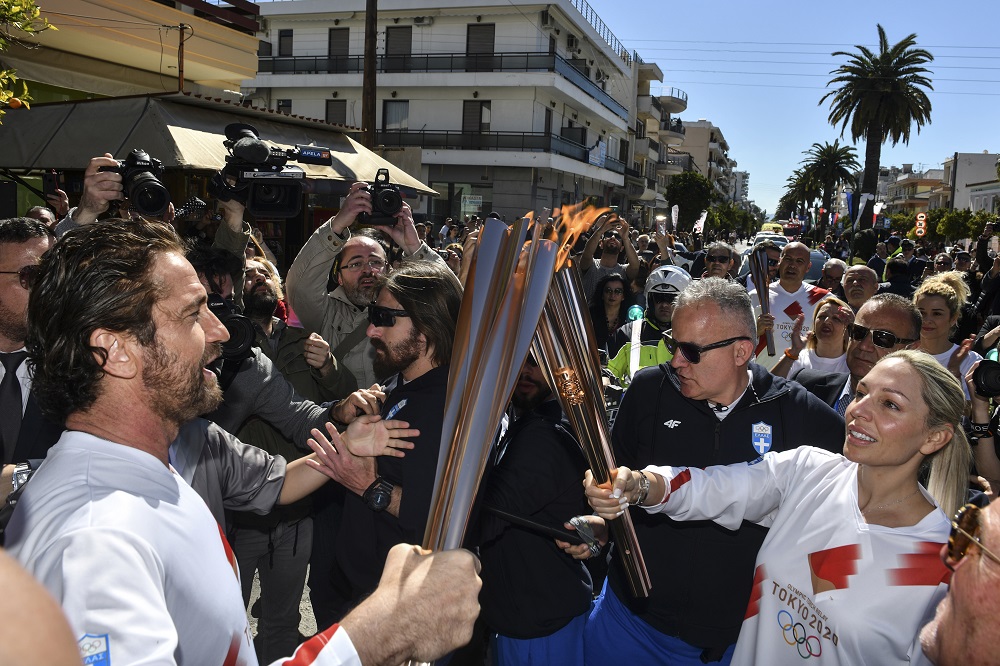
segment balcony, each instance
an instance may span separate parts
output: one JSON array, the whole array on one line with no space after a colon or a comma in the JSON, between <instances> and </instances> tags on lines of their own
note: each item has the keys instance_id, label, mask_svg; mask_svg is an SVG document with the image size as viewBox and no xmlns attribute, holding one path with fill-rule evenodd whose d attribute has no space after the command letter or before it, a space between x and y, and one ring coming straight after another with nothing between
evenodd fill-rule
<instances>
[{"instance_id":1,"label":"balcony","mask_svg":"<svg viewBox=\"0 0 1000 666\"><path fill-rule=\"evenodd\" d=\"M610 96L581 69L559 55L531 53L378 55L375 70L380 73L517 72L553 72L559 74L621 118L627 120L629 115L626 107ZM258 70L259 74L362 74L364 56L293 56L289 57L270 56L259 58Z\"/></svg>"},{"instance_id":2,"label":"balcony","mask_svg":"<svg viewBox=\"0 0 1000 666\"><path fill-rule=\"evenodd\" d=\"M652 120L657 123L660 123L662 116L662 109L657 98L649 95L638 95L637 113L638 117L643 120Z\"/></svg>"},{"instance_id":3,"label":"balcony","mask_svg":"<svg viewBox=\"0 0 1000 666\"><path fill-rule=\"evenodd\" d=\"M672 87L670 88L664 88L661 92L659 100L663 109L669 113L682 113L687 109L688 103L688 94L682 90Z\"/></svg>"},{"instance_id":4,"label":"balcony","mask_svg":"<svg viewBox=\"0 0 1000 666\"><path fill-rule=\"evenodd\" d=\"M680 173L694 170L693 160L691 156L687 154L667 154L664 158L659 161L657 165L657 172L669 175L675 175Z\"/></svg>"},{"instance_id":5,"label":"balcony","mask_svg":"<svg viewBox=\"0 0 1000 666\"><path fill-rule=\"evenodd\" d=\"M686 132L685 128L678 118L673 120L666 120L660 123L658 133L658 137L663 144L670 145L681 145L684 140Z\"/></svg>"},{"instance_id":6,"label":"balcony","mask_svg":"<svg viewBox=\"0 0 1000 666\"><path fill-rule=\"evenodd\" d=\"M424 149L485 150L528 152L548 152L568 157L585 163L589 162L589 149L585 146L561 136L540 132L464 132L458 131L395 130L376 132L376 141L378 145L390 147L416 147ZM605 161L605 168L619 174L626 172L625 164L609 157Z\"/></svg>"},{"instance_id":7,"label":"balcony","mask_svg":"<svg viewBox=\"0 0 1000 666\"><path fill-rule=\"evenodd\" d=\"M635 154L636 158L645 157L654 161L659 159L660 143L649 137L635 139Z\"/></svg>"}]
</instances>

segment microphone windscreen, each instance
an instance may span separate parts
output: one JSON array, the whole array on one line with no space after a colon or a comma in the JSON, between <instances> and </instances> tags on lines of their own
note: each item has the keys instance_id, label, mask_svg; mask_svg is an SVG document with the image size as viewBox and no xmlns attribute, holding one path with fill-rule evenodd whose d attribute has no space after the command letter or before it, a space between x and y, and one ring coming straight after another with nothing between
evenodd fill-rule
<instances>
[{"instance_id":1,"label":"microphone windscreen","mask_svg":"<svg viewBox=\"0 0 1000 666\"><path fill-rule=\"evenodd\" d=\"M270 150L267 144L259 139L250 137L245 137L240 139L233 144L232 152L234 156L246 162L258 164L267 162L270 155Z\"/></svg>"}]
</instances>

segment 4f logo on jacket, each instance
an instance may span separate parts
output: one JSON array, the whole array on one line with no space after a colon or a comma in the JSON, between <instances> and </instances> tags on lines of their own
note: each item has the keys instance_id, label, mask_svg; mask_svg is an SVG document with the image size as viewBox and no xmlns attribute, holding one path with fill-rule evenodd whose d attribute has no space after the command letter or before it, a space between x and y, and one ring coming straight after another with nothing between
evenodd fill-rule
<instances>
[{"instance_id":1,"label":"4f logo on jacket","mask_svg":"<svg viewBox=\"0 0 1000 666\"><path fill-rule=\"evenodd\" d=\"M672 429L680 425L682 421L672 419L664 422L664 426L668 428Z\"/></svg>"}]
</instances>

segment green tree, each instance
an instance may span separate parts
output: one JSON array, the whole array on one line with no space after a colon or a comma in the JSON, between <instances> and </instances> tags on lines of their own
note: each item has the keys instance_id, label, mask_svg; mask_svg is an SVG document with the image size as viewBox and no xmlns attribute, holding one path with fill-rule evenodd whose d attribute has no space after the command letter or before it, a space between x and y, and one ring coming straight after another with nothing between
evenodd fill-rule
<instances>
[{"instance_id":1,"label":"green tree","mask_svg":"<svg viewBox=\"0 0 1000 666\"><path fill-rule=\"evenodd\" d=\"M34 0L0 0L0 52L5 51L12 44L31 46L22 36L30 36L49 29L56 29L45 19L40 17L40 10L35 4ZM14 69L0 69L0 124L6 112L6 107L15 108L28 105L30 98L27 86L23 81L17 86L19 80Z\"/></svg>"},{"instance_id":2,"label":"green tree","mask_svg":"<svg viewBox=\"0 0 1000 666\"><path fill-rule=\"evenodd\" d=\"M703 176L695 172L686 172L672 176L666 188L666 197L670 206L679 205L678 226L679 230L689 231L700 216L702 212L708 209L712 203L715 196L713 185Z\"/></svg>"},{"instance_id":3,"label":"green tree","mask_svg":"<svg viewBox=\"0 0 1000 666\"><path fill-rule=\"evenodd\" d=\"M793 212L805 216L812 207L815 200L821 197L822 189L815 176L804 169L800 168L795 170L786 181L786 195L789 201L794 203Z\"/></svg>"},{"instance_id":4,"label":"green tree","mask_svg":"<svg viewBox=\"0 0 1000 666\"><path fill-rule=\"evenodd\" d=\"M855 150L852 146L839 144L839 139L832 144L827 142L823 144L814 143L810 149L804 152L806 158L802 163L804 172L820 187L823 212L818 222L819 230L818 238L824 238L832 211L833 201L841 185L857 186L854 172L860 169Z\"/></svg>"},{"instance_id":5,"label":"green tree","mask_svg":"<svg viewBox=\"0 0 1000 666\"><path fill-rule=\"evenodd\" d=\"M850 125L851 139L855 142L863 138L866 142L864 169L861 187L861 193L876 194L882 144L891 139L893 146L900 141L908 145L912 126L916 124L918 134L923 125L930 122L931 104L924 89L933 90L930 79L925 75L931 71L922 66L934 59L928 50L916 48L916 33L893 45L889 44L883 27L878 24L879 48L877 53L862 45L857 45L855 53L837 51L831 55L848 57L847 62L830 73L837 75L826 84L839 86L821 97L820 105L830 99L829 123L834 126L840 125L841 137ZM860 219L862 228L870 228L872 219L873 199L867 201L860 218L852 212L852 219Z\"/></svg>"},{"instance_id":6,"label":"green tree","mask_svg":"<svg viewBox=\"0 0 1000 666\"><path fill-rule=\"evenodd\" d=\"M978 235L981 230L975 231L972 225L973 216L970 210L946 210L937 224L937 232L947 239L952 240L956 240L966 238L972 238Z\"/></svg>"}]
</instances>

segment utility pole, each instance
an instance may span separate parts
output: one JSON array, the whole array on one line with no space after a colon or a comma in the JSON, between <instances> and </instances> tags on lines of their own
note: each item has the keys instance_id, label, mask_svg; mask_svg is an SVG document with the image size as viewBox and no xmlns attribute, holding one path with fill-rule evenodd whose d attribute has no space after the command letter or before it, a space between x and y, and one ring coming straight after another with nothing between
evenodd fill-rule
<instances>
[{"instance_id":1,"label":"utility pole","mask_svg":"<svg viewBox=\"0 0 1000 666\"><path fill-rule=\"evenodd\" d=\"M367 0L366 5L362 105L362 137L364 146L370 149L374 148L376 141L376 53L377 31L377 0Z\"/></svg>"},{"instance_id":2,"label":"utility pole","mask_svg":"<svg viewBox=\"0 0 1000 666\"><path fill-rule=\"evenodd\" d=\"M178 92L183 92L184 88L184 54L185 32L189 25L182 23L179 26L178 62Z\"/></svg>"}]
</instances>

